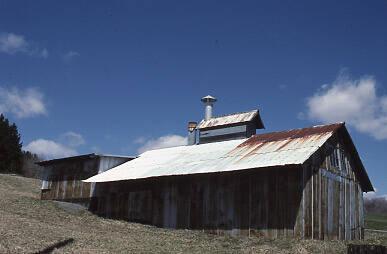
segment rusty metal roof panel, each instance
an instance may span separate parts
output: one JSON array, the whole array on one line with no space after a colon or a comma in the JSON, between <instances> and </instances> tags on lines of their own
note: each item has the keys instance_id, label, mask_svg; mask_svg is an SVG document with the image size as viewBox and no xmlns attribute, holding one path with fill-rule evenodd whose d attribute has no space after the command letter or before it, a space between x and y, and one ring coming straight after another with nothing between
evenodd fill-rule
<instances>
[{"instance_id":1,"label":"rusty metal roof panel","mask_svg":"<svg viewBox=\"0 0 387 254\"><path fill-rule=\"evenodd\" d=\"M246 112L232 114L216 117L214 117L208 120L203 120L198 124L197 128L200 129L207 129L212 128L229 125L233 125L241 123L245 123L253 121L257 121L258 128L263 128L263 125L258 110L254 110Z\"/></svg>"},{"instance_id":2,"label":"rusty metal roof panel","mask_svg":"<svg viewBox=\"0 0 387 254\"><path fill-rule=\"evenodd\" d=\"M262 168L275 166L296 165L301 165L329 139L340 125L330 126L319 126L303 129L256 135L248 139L226 141L213 143L189 146L184 146L161 149L145 152L135 159L120 165L104 173L97 175L86 180L88 182L102 182L127 180L166 176L223 172L256 168Z\"/></svg>"}]
</instances>

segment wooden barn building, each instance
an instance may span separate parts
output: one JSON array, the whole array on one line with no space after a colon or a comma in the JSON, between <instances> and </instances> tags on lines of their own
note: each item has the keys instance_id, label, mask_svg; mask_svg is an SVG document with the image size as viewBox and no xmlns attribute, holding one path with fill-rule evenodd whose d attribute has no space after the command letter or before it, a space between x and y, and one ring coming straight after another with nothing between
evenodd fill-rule
<instances>
[{"instance_id":1,"label":"wooden barn building","mask_svg":"<svg viewBox=\"0 0 387 254\"><path fill-rule=\"evenodd\" d=\"M148 151L140 155L135 159L122 164L110 170L87 179L87 183L96 183L95 196L90 209L98 215L155 225L161 227L201 230L217 234L260 236L272 238L291 237L322 239L363 239L364 232L363 192L373 191L373 187L344 123L340 123L269 133L255 134L263 125L258 110L212 118L212 105L216 98L208 96L202 99L206 106L206 117L197 125L190 121L189 128L189 145Z\"/></svg>"},{"instance_id":2,"label":"wooden barn building","mask_svg":"<svg viewBox=\"0 0 387 254\"><path fill-rule=\"evenodd\" d=\"M92 153L83 155L50 160L38 162L37 164L43 167L42 185L41 192L41 199L46 199L63 201L77 203L84 205L88 207L91 199L95 196L95 183L88 183L81 181L90 177L108 170L134 158L133 157L106 155L101 155Z\"/></svg>"}]
</instances>

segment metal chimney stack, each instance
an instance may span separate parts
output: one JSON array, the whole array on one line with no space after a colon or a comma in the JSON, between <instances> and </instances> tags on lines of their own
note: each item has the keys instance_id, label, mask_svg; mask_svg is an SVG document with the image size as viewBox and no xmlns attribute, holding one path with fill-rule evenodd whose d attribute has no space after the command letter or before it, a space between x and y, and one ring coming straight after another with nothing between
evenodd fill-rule
<instances>
[{"instance_id":1,"label":"metal chimney stack","mask_svg":"<svg viewBox=\"0 0 387 254\"><path fill-rule=\"evenodd\" d=\"M205 120L208 120L212 118L212 113L214 101L215 103L217 100L216 98L209 95L208 95L204 97L200 100L205 104Z\"/></svg>"},{"instance_id":2,"label":"metal chimney stack","mask_svg":"<svg viewBox=\"0 0 387 254\"><path fill-rule=\"evenodd\" d=\"M195 145L196 143L196 135L197 129L196 131L197 123L198 122L189 122L188 125L188 145Z\"/></svg>"}]
</instances>

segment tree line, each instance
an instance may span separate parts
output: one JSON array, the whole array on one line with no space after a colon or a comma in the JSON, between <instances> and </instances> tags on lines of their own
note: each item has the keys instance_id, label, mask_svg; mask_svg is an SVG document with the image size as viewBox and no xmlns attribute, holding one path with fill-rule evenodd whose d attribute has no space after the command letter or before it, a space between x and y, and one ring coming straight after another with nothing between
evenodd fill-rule
<instances>
[{"instance_id":1,"label":"tree line","mask_svg":"<svg viewBox=\"0 0 387 254\"><path fill-rule=\"evenodd\" d=\"M20 174L28 177L32 177L39 178L42 170L43 169L34 163L40 160L40 159L37 155L27 151L22 151L22 144L20 135L17 127L15 123L10 123L8 119L2 114L0 114L0 173L11 173Z\"/></svg>"},{"instance_id":2,"label":"tree line","mask_svg":"<svg viewBox=\"0 0 387 254\"><path fill-rule=\"evenodd\" d=\"M364 206L365 210L367 213L378 214L387 214L387 198L381 197L378 197L374 198L365 198L364 201Z\"/></svg>"}]
</instances>

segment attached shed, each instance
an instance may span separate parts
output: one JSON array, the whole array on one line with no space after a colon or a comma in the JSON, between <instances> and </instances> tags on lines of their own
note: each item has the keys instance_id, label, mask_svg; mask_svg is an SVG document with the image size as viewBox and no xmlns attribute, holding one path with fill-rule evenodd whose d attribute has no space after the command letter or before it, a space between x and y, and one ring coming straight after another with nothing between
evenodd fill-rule
<instances>
[{"instance_id":1,"label":"attached shed","mask_svg":"<svg viewBox=\"0 0 387 254\"><path fill-rule=\"evenodd\" d=\"M98 183L95 190L95 195L90 209L99 215L156 225L160 227L196 229L218 234L253 235L275 238L280 237L292 237L322 239L363 239L364 232L363 192L373 191L373 187L344 123L335 124L253 135L252 131L246 131L244 135L235 135L238 139L229 140L230 130L218 130L218 124L210 126L202 122L199 131L208 132L212 126L217 130L211 133L211 138L205 137L204 141L194 145L161 149L145 152L135 159L122 164L110 170L87 179L86 183ZM253 120L257 126L263 127L259 117L255 116L245 123L248 128ZM221 136L227 134L227 141L221 141ZM234 129L240 134L241 127ZM227 119L217 119L218 123Z\"/></svg>"},{"instance_id":2,"label":"attached shed","mask_svg":"<svg viewBox=\"0 0 387 254\"><path fill-rule=\"evenodd\" d=\"M37 164L43 167L43 172L41 194L41 199L57 200L82 204L88 206L91 200L95 195L95 183L88 183L81 181L90 177L106 171L114 167L133 159L134 157L107 155L96 154L92 153L78 156L68 157L38 162Z\"/></svg>"}]
</instances>

